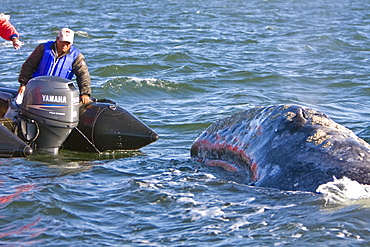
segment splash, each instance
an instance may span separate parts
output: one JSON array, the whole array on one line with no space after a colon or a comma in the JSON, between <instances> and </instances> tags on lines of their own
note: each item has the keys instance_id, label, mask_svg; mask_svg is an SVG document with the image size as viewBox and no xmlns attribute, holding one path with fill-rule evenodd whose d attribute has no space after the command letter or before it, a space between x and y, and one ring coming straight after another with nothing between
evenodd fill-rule
<instances>
[{"instance_id":1,"label":"splash","mask_svg":"<svg viewBox=\"0 0 370 247\"><path fill-rule=\"evenodd\" d=\"M316 192L323 194L326 204L341 204L350 202L361 199L366 199L370 198L370 185L364 185L345 177L341 179L337 179L336 177L333 177L334 181L326 183L321 185L317 188Z\"/></svg>"}]
</instances>

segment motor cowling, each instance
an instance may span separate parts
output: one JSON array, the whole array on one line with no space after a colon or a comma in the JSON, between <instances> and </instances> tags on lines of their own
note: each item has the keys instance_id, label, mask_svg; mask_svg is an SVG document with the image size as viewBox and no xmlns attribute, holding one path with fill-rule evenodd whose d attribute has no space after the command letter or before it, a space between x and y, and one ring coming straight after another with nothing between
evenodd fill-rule
<instances>
[{"instance_id":1,"label":"motor cowling","mask_svg":"<svg viewBox=\"0 0 370 247\"><path fill-rule=\"evenodd\" d=\"M59 148L68 136L74 127L78 126L79 118L79 91L74 85L72 81L59 77L41 76L31 79L27 84L22 103L20 106L20 116L23 122L24 127L22 129L23 135L32 142L31 145L35 150L45 151L57 154Z\"/></svg>"}]
</instances>

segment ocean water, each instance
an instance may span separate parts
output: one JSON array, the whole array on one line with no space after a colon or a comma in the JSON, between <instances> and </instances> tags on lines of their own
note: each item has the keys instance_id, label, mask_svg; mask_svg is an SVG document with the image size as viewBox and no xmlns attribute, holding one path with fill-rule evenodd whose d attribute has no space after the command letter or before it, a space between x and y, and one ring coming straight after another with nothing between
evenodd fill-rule
<instances>
[{"instance_id":1,"label":"ocean water","mask_svg":"<svg viewBox=\"0 0 370 247\"><path fill-rule=\"evenodd\" d=\"M370 204L366 187L356 185L344 196L329 184L321 191L331 191L329 197L325 194L283 191L253 187L219 178L215 169L190 161L190 148L197 135L216 120L253 106L287 103L299 104L322 111L337 122L349 128L366 141L370 141L369 110L370 89L369 85L370 25L370 2L358 0L331 1L275 0L207 0L203 1L185 0L90 1L0 0L0 11L11 15L11 21L20 32L23 47L16 52L8 41L0 40L0 86L18 88L17 78L22 63L39 43L54 39L61 27L69 27L76 31L75 46L84 54L91 73L93 97L112 99L138 117L161 136L159 140L137 152L114 153L101 156L62 150L58 156L34 155L28 158L0 159L0 244L7 246L295 246L368 246L370 235ZM344 180L339 182L351 187L351 181ZM363 190L365 196L355 194Z\"/></svg>"}]
</instances>

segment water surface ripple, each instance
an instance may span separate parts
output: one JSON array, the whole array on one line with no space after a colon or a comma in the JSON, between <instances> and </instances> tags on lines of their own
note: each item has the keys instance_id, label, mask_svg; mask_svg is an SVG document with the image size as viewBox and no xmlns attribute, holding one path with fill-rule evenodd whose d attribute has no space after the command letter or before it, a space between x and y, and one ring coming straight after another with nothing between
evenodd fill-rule
<instances>
[{"instance_id":1,"label":"water surface ripple","mask_svg":"<svg viewBox=\"0 0 370 247\"><path fill-rule=\"evenodd\" d=\"M333 1L273 0L213 0L199 1L159 0L115 1L111 0L73 1L24 0L20 1L0 0L1 12L11 15L11 21L19 29L24 45L20 51L13 50L10 42L0 40L0 86L18 87L17 78L22 63L39 43L54 39L59 29L66 26L76 31L75 46L84 53L91 73L94 97L112 99L144 121L160 135L159 141L134 153L119 153L103 156L63 151L56 157L36 155L26 159L0 159L0 244L22 246L276 246L325 246L367 246L370 235L369 200L359 200L338 205L328 205L320 194L280 191L251 187L216 176L217 171L191 161L189 155L191 144L200 132L215 120L247 108L260 105L291 103L312 107L325 113L366 140L370 140L368 101L370 96L368 69L370 50L370 6L366 1L356 0Z\"/></svg>"}]
</instances>

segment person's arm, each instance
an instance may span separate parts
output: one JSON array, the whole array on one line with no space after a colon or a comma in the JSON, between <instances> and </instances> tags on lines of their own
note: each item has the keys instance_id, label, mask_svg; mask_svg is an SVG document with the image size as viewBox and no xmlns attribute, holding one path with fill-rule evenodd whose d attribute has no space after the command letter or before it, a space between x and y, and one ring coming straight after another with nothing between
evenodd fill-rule
<instances>
[{"instance_id":1,"label":"person's arm","mask_svg":"<svg viewBox=\"0 0 370 247\"><path fill-rule=\"evenodd\" d=\"M73 73L76 75L76 80L79 87L81 101L85 104L90 102L91 89L90 84L91 86L90 75L83 54L80 53L76 59L73 63L72 68Z\"/></svg>"},{"instance_id":2,"label":"person's arm","mask_svg":"<svg viewBox=\"0 0 370 247\"><path fill-rule=\"evenodd\" d=\"M20 82L21 86L25 86L32 77L34 72L36 71L39 65L43 55L44 51L44 44L39 44L23 64L21 68L21 69L18 80Z\"/></svg>"},{"instance_id":3,"label":"person's arm","mask_svg":"<svg viewBox=\"0 0 370 247\"><path fill-rule=\"evenodd\" d=\"M19 49L21 47L21 43L19 40L19 34L16 29L8 20L1 16L0 17L0 35L3 39L7 40L12 41L13 45L13 46L15 49Z\"/></svg>"}]
</instances>

